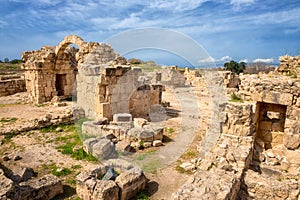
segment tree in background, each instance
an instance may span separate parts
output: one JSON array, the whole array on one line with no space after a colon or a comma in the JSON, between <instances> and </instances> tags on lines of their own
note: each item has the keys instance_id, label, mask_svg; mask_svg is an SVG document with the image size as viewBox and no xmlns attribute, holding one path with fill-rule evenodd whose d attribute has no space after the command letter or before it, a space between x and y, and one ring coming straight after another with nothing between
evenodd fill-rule
<instances>
[{"instance_id":1,"label":"tree in background","mask_svg":"<svg viewBox=\"0 0 300 200\"><path fill-rule=\"evenodd\" d=\"M141 64L144 62L142 60L134 58L132 58L127 61L131 64Z\"/></svg>"},{"instance_id":2,"label":"tree in background","mask_svg":"<svg viewBox=\"0 0 300 200\"><path fill-rule=\"evenodd\" d=\"M9 62L9 60L6 56L6 58L4 58L4 62L7 63Z\"/></svg>"},{"instance_id":3,"label":"tree in background","mask_svg":"<svg viewBox=\"0 0 300 200\"><path fill-rule=\"evenodd\" d=\"M232 60L232 61L224 63L224 66L225 70L228 70L234 73L239 74L244 71L244 70L246 67L246 63L244 62L237 63L237 62Z\"/></svg>"}]
</instances>

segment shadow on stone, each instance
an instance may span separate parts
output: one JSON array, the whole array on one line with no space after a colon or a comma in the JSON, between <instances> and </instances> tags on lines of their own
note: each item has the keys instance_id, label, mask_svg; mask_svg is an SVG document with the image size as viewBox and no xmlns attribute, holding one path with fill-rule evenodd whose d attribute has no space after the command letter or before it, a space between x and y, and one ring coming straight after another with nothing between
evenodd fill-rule
<instances>
[{"instance_id":1,"label":"shadow on stone","mask_svg":"<svg viewBox=\"0 0 300 200\"><path fill-rule=\"evenodd\" d=\"M158 183L154 181L149 181L151 182L148 182L145 189L146 193L148 196L152 196L154 194L158 191L159 185Z\"/></svg>"},{"instance_id":2,"label":"shadow on stone","mask_svg":"<svg viewBox=\"0 0 300 200\"><path fill-rule=\"evenodd\" d=\"M51 200L62 200L73 196L76 195L76 189L68 185L63 185L63 189L64 193L56 196Z\"/></svg>"},{"instance_id":3,"label":"shadow on stone","mask_svg":"<svg viewBox=\"0 0 300 200\"><path fill-rule=\"evenodd\" d=\"M165 135L163 137L163 142L166 143L173 142L174 140L169 137Z\"/></svg>"}]
</instances>

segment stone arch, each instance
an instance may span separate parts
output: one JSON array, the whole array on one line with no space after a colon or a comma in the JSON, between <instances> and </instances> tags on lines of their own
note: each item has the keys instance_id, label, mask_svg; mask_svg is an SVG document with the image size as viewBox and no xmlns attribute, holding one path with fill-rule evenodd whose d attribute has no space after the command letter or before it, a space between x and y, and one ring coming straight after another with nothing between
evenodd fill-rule
<instances>
[{"instance_id":1,"label":"stone arch","mask_svg":"<svg viewBox=\"0 0 300 200\"><path fill-rule=\"evenodd\" d=\"M66 49L70 44L74 44L78 46L80 50L84 49L86 42L80 37L76 35L68 35L56 46L55 53L56 57L60 57Z\"/></svg>"}]
</instances>

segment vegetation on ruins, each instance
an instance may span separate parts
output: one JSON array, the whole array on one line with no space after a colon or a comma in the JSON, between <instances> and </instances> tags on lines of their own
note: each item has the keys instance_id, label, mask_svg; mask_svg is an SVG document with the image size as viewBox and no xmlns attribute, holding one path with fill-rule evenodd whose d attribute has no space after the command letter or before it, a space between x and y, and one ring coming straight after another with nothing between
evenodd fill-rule
<instances>
[{"instance_id":1,"label":"vegetation on ruins","mask_svg":"<svg viewBox=\"0 0 300 200\"><path fill-rule=\"evenodd\" d=\"M232 92L230 101L233 102L243 102L243 100L234 93L236 92Z\"/></svg>"},{"instance_id":2,"label":"vegetation on ruins","mask_svg":"<svg viewBox=\"0 0 300 200\"><path fill-rule=\"evenodd\" d=\"M246 67L246 63L244 62L237 63L236 61L232 60L229 62L224 63L224 66L225 70L228 70L234 73L239 74L243 72Z\"/></svg>"}]
</instances>

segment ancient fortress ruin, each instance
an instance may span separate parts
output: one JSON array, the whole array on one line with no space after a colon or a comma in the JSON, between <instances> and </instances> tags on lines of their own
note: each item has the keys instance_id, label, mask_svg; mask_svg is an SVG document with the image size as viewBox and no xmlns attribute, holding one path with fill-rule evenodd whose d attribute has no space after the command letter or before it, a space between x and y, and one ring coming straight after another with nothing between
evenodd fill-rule
<instances>
[{"instance_id":1,"label":"ancient fortress ruin","mask_svg":"<svg viewBox=\"0 0 300 200\"><path fill-rule=\"evenodd\" d=\"M113 115L117 113L130 113L134 116L147 116L151 105L160 104L161 100L162 86L158 84L143 80L141 70L132 68L128 65L126 60L113 51L110 45L93 42L84 42L80 37L73 35L68 36L56 46L43 46L41 50L24 52L22 56L24 63L26 86L27 92L29 92L32 101L38 104L49 101L58 96L62 98L73 98L79 107L84 109L86 117L97 118L105 117L111 120ZM77 45L79 49L73 47L69 47L70 43Z\"/></svg>"},{"instance_id":2,"label":"ancient fortress ruin","mask_svg":"<svg viewBox=\"0 0 300 200\"><path fill-rule=\"evenodd\" d=\"M170 199L278 199L295 200L300 199L300 57L283 56L279 58L281 64L275 70L267 73L247 74L237 75L229 71L180 69L174 67L161 69L160 71L147 73L137 67L133 67L115 52L110 45L96 42L86 42L76 35L66 36L57 46L44 46L40 50L24 52L22 56L24 63L26 89L32 102L36 104L51 102L59 106L60 100L73 100L74 106L73 112L68 112L67 117L52 117L47 115L30 126L10 130L1 134L19 133L61 123L74 122L73 118L90 118L82 126L82 132L90 137L83 142L83 150L105 162L95 168L80 173L76 180L76 192L81 199L131 199L146 187L148 180L142 170L128 161L120 160L118 154L140 149L140 147L162 149L171 144L164 144L165 127L154 122L165 121L163 105L174 102L163 102L163 93L166 86L192 88L196 96L207 95L210 99L211 116L208 117L209 124L197 145L197 158L181 163L180 168L190 174L190 179L175 191ZM0 198L10 195L15 191L16 198L26 197L28 199L32 198L31 193L37 194L36 199L49 199L64 191L60 180L54 176L47 176L20 184L12 181L0 170L0 183L6 187L0 188ZM201 116L194 116L194 112L186 116L188 121L203 120ZM8 95L15 92L11 88L3 90L3 94ZM18 88L24 88L24 84L20 83ZM10 85L6 81L0 84ZM188 133L190 127L184 127ZM78 49L70 45L75 44ZM199 104L205 106L204 101ZM29 187L33 190L24 190ZM46 184L39 185L41 181Z\"/></svg>"}]
</instances>

